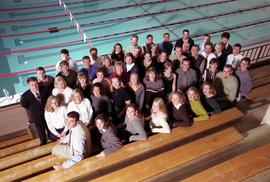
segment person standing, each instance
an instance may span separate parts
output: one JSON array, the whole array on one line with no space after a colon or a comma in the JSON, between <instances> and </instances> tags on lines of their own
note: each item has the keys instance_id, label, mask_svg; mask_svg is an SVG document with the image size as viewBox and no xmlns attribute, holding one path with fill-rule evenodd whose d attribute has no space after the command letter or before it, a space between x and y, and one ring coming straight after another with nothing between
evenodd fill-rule
<instances>
[{"instance_id":1,"label":"person standing","mask_svg":"<svg viewBox=\"0 0 270 182\"><path fill-rule=\"evenodd\" d=\"M45 103L43 102L46 102L44 96L39 94L41 93L39 88L38 81L36 77L31 77L27 79L28 86L29 88L26 92L25 91L21 97L21 99L20 103L22 107L26 109L27 114L28 118L30 124L34 122L39 137L40 139L40 144L43 145L47 143L46 132L45 133L46 127L47 129L46 122L44 116L44 109Z\"/></svg>"}]
</instances>

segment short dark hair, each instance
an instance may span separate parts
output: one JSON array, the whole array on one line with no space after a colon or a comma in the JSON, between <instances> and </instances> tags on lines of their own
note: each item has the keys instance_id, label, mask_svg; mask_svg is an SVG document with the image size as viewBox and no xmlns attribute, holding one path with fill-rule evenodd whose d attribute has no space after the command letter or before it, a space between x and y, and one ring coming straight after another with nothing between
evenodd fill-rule
<instances>
[{"instance_id":1,"label":"short dark hair","mask_svg":"<svg viewBox=\"0 0 270 182\"><path fill-rule=\"evenodd\" d=\"M218 59L214 57L214 58L211 59L209 63L210 64L214 64L214 63L218 64Z\"/></svg>"},{"instance_id":2,"label":"short dark hair","mask_svg":"<svg viewBox=\"0 0 270 182\"><path fill-rule=\"evenodd\" d=\"M181 32L184 34L185 32L189 33L191 32L187 29L185 29Z\"/></svg>"},{"instance_id":3,"label":"short dark hair","mask_svg":"<svg viewBox=\"0 0 270 182\"><path fill-rule=\"evenodd\" d=\"M104 123L104 128L107 129L109 127L110 121L108 117L104 114L98 114L95 119L95 124L97 121L98 120L102 120Z\"/></svg>"},{"instance_id":4,"label":"short dark hair","mask_svg":"<svg viewBox=\"0 0 270 182\"><path fill-rule=\"evenodd\" d=\"M185 61L191 63L191 62L190 58L186 57L188 58L185 58L181 61L184 62Z\"/></svg>"},{"instance_id":5,"label":"short dark hair","mask_svg":"<svg viewBox=\"0 0 270 182\"><path fill-rule=\"evenodd\" d=\"M133 61L134 59L134 57L132 53L130 52L129 52L125 54L125 59L127 57L131 57Z\"/></svg>"},{"instance_id":6,"label":"short dark hair","mask_svg":"<svg viewBox=\"0 0 270 182\"><path fill-rule=\"evenodd\" d=\"M211 42L206 42L204 46L205 47L210 45L212 49L213 45Z\"/></svg>"},{"instance_id":7,"label":"short dark hair","mask_svg":"<svg viewBox=\"0 0 270 182\"><path fill-rule=\"evenodd\" d=\"M77 122L79 120L80 114L79 113L75 111L72 111L67 114L67 117L72 118L74 118Z\"/></svg>"},{"instance_id":8,"label":"short dark hair","mask_svg":"<svg viewBox=\"0 0 270 182\"><path fill-rule=\"evenodd\" d=\"M104 68L97 68L96 71L96 73L101 72L105 75L105 73Z\"/></svg>"},{"instance_id":9,"label":"short dark hair","mask_svg":"<svg viewBox=\"0 0 270 182\"><path fill-rule=\"evenodd\" d=\"M225 38L230 39L230 33L228 32L224 32L221 34L221 38Z\"/></svg>"},{"instance_id":10,"label":"short dark hair","mask_svg":"<svg viewBox=\"0 0 270 182\"><path fill-rule=\"evenodd\" d=\"M44 67L38 67L37 66L36 71L44 71L45 73L45 71Z\"/></svg>"},{"instance_id":11,"label":"short dark hair","mask_svg":"<svg viewBox=\"0 0 270 182\"><path fill-rule=\"evenodd\" d=\"M205 37L209 37L210 38L211 37L210 34L204 34Z\"/></svg>"},{"instance_id":12,"label":"short dark hair","mask_svg":"<svg viewBox=\"0 0 270 182\"><path fill-rule=\"evenodd\" d=\"M90 59L90 57L88 56L83 56L82 60L85 59L91 60Z\"/></svg>"},{"instance_id":13,"label":"short dark hair","mask_svg":"<svg viewBox=\"0 0 270 182\"><path fill-rule=\"evenodd\" d=\"M152 37L153 39L153 35L152 34L148 34L146 38Z\"/></svg>"},{"instance_id":14,"label":"short dark hair","mask_svg":"<svg viewBox=\"0 0 270 182\"><path fill-rule=\"evenodd\" d=\"M240 62L244 61L249 63L247 64L250 65L251 59L248 57L243 57Z\"/></svg>"},{"instance_id":15,"label":"short dark hair","mask_svg":"<svg viewBox=\"0 0 270 182\"><path fill-rule=\"evenodd\" d=\"M60 54L65 54L69 56L69 51L66 49L62 49L60 52Z\"/></svg>"},{"instance_id":16,"label":"short dark hair","mask_svg":"<svg viewBox=\"0 0 270 182\"><path fill-rule=\"evenodd\" d=\"M164 37L166 35L170 36L171 35L167 32L168 33L164 33L163 36Z\"/></svg>"},{"instance_id":17,"label":"short dark hair","mask_svg":"<svg viewBox=\"0 0 270 182\"><path fill-rule=\"evenodd\" d=\"M136 38L138 41L138 36L135 34L131 36L131 40L133 38Z\"/></svg>"},{"instance_id":18,"label":"short dark hair","mask_svg":"<svg viewBox=\"0 0 270 182\"><path fill-rule=\"evenodd\" d=\"M232 65L228 64L227 63L224 67L224 68L228 68L232 70L230 71L233 71L233 69Z\"/></svg>"},{"instance_id":19,"label":"short dark hair","mask_svg":"<svg viewBox=\"0 0 270 182\"><path fill-rule=\"evenodd\" d=\"M241 44L237 43L233 45L235 46L233 47L239 47L241 50L242 45L241 47Z\"/></svg>"},{"instance_id":20,"label":"short dark hair","mask_svg":"<svg viewBox=\"0 0 270 182\"><path fill-rule=\"evenodd\" d=\"M195 44L191 47L195 47L198 48L199 51L200 49L199 45Z\"/></svg>"},{"instance_id":21,"label":"short dark hair","mask_svg":"<svg viewBox=\"0 0 270 182\"><path fill-rule=\"evenodd\" d=\"M27 79L27 83L31 82L31 81L35 82L39 82L38 81L36 77L30 77Z\"/></svg>"},{"instance_id":22,"label":"short dark hair","mask_svg":"<svg viewBox=\"0 0 270 182\"><path fill-rule=\"evenodd\" d=\"M92 48L88 51L91 52L93 51L98 52L97 48Z\"/></svg>"}]
</instances>

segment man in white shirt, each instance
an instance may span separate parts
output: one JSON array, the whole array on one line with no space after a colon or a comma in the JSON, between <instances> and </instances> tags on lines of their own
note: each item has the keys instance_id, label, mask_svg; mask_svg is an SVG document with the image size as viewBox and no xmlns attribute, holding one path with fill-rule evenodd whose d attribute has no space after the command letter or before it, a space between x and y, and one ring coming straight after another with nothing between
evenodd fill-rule
<instances>
[{"instance_id":1,"label":"man in white shirt","mask_svg":"<svg viewBox=\"0 0 270 182\"><path fill-rule=\"evenodd\" d=\"M78 67L76 63L77 62L75 62L70 58L69 51L66 49L62 49L60 52L61 57L61 61L60 59L56 64L56 74L58 74L61 70L60 66L60 62L65 61L67 61L69 64L69 69L74 70L76 72L78 72Z\"/></svg>"},{"instance_id":2,"label":"man in white shirt","mask_svg":"<svg viewBox=\"0 0 270 182\"><path fill-rule=\"evenodd\" d=\"M201 55L205 58L206 63L206 67L203 69L208 69L209 67L210 60L213 58L217 58L216 57L214 53L212 53L213 46L212 43L208 42L206 42L204 47L204 51Z\"/></svg>"},{"instance_id":3,"label":"man in white shirt","mask_svg":"<svg viewBox=\"0 0 270 182\"><path fill-rule=\"evenodd\" d=\"M234 45L233 48L233 53L229 55L228 55L227 59L226 64L232 65L232 66L235 70L240 64L241 59L242 61L243 55L240 54L241 49L241 45L238 43Z\"/></svg>"},{"instance_id":4,"label":"man in white shirt","mask_svg":"<svg viewBox=\"0 0 270 182\"><path fill-rule=\"evenodd\" d=\"M72 111L67 114L67 128L69 128L69 132L67 136L66 135L67 140L64 140L68 142L64 144L59 144L55 145L52 149L52 154L57 155L55 156L61 157L68 158L68 160L62 163L57 163L52 166L56 170L60 170L64 168L68 168L80 161L84 158L90 156L91 150L91 136L89 131L87 127L80 121L79 120L79 113Z\"/></svg>"}]
</instances>

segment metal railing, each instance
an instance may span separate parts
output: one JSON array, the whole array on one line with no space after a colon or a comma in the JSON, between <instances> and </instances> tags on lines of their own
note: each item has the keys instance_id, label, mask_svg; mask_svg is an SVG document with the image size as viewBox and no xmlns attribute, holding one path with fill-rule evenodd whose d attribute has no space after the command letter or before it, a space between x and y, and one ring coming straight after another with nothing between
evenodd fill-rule
<instances>
[{"instance_id":1,"label":"metal railing","mask_svg":"<svg viewBox=\"0 0 270 182\"><path fill-rule=\"evenodd\" d=\"M249 57L251 60L251 65L254 65L268 60L270 64L270 41L266 41L261 43L255 44L249 46L245 46L241 51L242 55L245 57Z\"/></svg>"}]
</instances>

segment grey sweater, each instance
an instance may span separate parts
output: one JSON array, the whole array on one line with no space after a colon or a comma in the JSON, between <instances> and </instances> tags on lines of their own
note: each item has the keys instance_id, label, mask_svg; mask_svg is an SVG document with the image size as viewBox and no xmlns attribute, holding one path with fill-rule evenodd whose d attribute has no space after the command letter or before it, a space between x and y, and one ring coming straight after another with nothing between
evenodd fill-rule
<instances>
[{"instance_id":1,"label":"grey sweater","mask_svg":"<svg viewBox=\"0 0 270 182\"><path fill-rule=\"evenodd\" d=\"M126 130L132 134L129 139L131 141L142 140L146 140L147 138L146 131L145 133L144 127L142 121L138 117L134 117L133 120L129 121L127 117L125 117L126 129Z\"/></svg>"}]
</instances>

